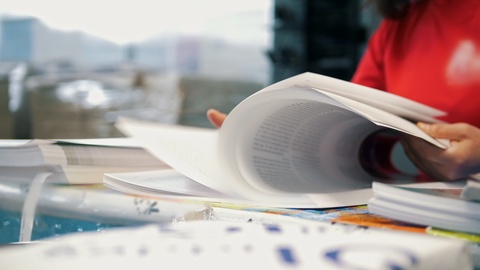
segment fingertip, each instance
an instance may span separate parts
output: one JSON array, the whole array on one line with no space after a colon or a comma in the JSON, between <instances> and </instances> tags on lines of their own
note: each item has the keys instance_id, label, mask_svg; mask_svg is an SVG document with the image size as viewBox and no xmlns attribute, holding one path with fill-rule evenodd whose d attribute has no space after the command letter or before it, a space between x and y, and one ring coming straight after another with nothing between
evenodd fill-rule
<instances>
[{"instance_id":1,"label":"fingertip","mask_svg":"<svg viewBox=\"0 0 480 270\"><path fill-rule=\"evenodd\" d=\"M426 123L422 122L418 122L417 125L420 129L427 129L430 125Z\"/></svg>"},{"instance_id":2,"label":"fingertip","mask_svg":"<svg viewBox=\"0 0 480 270\"><path fill-rule=\"evenodd\" d=\"M210 123L216 127L214 120L215 116L214 116L218 111L214 109L208 109L206 113L207 118L210 122Z\"/></svg>"},{"instance_id":3,"label":"fingertip","mask_svg":"<svg viewBox=\"0 0 480 270\"><path fill-rule=\"evenodd\" d=\"M422 122L418 122L417 125L418 129L419 128L426 133L432 136L436 135L436 129L434 125L428 123Z\"/></svg>"},{"instance_id":4,"label":"fingertip","mask_svg":"<svg viewBox=\"0 0 480 270\"><path fill-rule=\"evenodd\" d=\"M214 127L219 128L221 127L227 115L217 110L212 108L213 109L208 109L206 115L207 113L207 117L210 122Z\"/></svg>"},{"instance_id":5,"label":"fingertip","mask_svg":"<svg viewBox=\"0 0 480 270\"><path fill-rule=\"evenodd\" d=\"M214 109L208 109L206 113L207 118L210 120L211 120L212 115L218 111Z\"/></svg>"}]
</instances>

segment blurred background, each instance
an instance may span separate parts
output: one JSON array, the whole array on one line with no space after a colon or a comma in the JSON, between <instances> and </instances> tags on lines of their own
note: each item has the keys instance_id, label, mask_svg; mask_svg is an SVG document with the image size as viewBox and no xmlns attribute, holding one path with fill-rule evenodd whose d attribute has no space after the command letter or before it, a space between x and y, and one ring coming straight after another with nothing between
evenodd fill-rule
<instances>
[{"instance_id":1,"label":"blurred background","mask_svg":"<svg viewBox=\"0 0 480 270\"><path fill-rule=\"evenodd\" d=\"M211 127L205 116L206 109L214 107L228 113L241 100L271 83L306 71L310 71L346 80L350 79L371 33L375 30L380 19L371 7L364 7L362 0L127 0L123 1L97 0L2 0L0 7L0 139L59 138L94 138L123 136L114 127L115 118L123 116L174 124Z\"/></svg>"}]
</instances>

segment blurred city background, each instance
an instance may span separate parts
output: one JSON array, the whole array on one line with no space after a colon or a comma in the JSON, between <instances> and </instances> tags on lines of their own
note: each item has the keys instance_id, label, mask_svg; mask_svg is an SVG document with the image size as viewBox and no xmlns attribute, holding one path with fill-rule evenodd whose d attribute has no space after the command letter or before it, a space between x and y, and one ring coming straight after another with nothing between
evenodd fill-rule
<instances>
[{"instance_id":1,"label":"blurred city background","mask_svg":"<svg viewBox=\"0 0 480 270\"><path fill-rule=\"evenodd\" d=\"M243 99L267 85L302 72L309 71L349 80L363 51L369 36L378 24L379 16L359 0L143 0L110 1L78 0L67 1L53 0L2 0L0 7L0 138L26 139L31 138L86 138L123 136L112 126L118 116L126 116L166 123L210 127L205 115L206 110L212 107L228 112Z\"/></svg>"}]
</instances>

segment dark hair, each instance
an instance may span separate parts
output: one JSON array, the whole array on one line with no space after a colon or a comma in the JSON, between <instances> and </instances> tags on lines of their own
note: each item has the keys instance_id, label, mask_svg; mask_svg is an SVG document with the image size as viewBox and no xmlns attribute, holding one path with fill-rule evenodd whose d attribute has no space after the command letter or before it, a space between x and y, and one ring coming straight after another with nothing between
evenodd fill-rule
<instances>
[{"instance_id":1,"label":"dark hair","mask_svg":"<svg viewBox=\"0 0 480 270\"><path fill-rule=\"evenodd\" d=\"M383 17L390 19L400 19L404 17L407 11L410 4L410 0L367 0L366 3L367 5L373 3L375 4L378 11Z\"/></svg>"}]
</instances>

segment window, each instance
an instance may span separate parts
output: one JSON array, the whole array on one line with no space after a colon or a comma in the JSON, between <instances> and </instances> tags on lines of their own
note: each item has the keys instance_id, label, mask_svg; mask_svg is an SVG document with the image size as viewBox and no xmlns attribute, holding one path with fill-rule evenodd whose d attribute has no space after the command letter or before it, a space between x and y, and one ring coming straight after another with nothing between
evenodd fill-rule
<instances>
[{"instance_id":1,"label":"window","mask_svg":"<svg viewBox=\"0 0 480 270\"><path fill-rule=\"evenodd\" d=\"M2 128L1 138L29 137L34 138L69 138L121 136L113 126L115 119L122 115L163 122L199 126L210 126L204 114L207 108L214 107L227 112L243 99L271 82L270 65L267 52L271 47L273 0L233 0L123 1L97 1L93 0L71 1L27 1L4 0L0 9L0 69L2 81L0 85L1 105L0 120L8 128ZM17 93L9 93L11 71L18 65L27 65L28 71L17 87L13 87ZM22 102L16 108L8 110L7 102L15 97Z\"/></svg>"}]
</instances>

